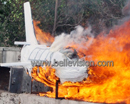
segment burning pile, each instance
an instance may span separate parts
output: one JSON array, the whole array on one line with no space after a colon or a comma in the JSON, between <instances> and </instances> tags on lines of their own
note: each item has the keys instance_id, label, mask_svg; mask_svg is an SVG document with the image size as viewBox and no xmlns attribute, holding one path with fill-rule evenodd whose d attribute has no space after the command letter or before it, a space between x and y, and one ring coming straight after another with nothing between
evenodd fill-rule
<instances>
[{"instance_id":1,"label":"burning pile","mask_svg":"<svg viewBox=\"0 0 130 104\"><path fill-rule=\"evenodd\" d=\"M64 82L63 84L59 83L59 87L58 94L59 97L63 97L66 99L82 100L91 102L110 103L126 102L128 104L130 103L130 82L129 84L130 78L130 28L130 21L126 21L123 25L114 27L115 28L108 33L110 34L104 35L104 33L99 34L96 38L88 37L87 39L89 40L85 41L81 41L80 44L70 41L72 42L63 47L71 47L76 50L79 57L82 58L84 57L85 60L91 60L95 61L95 63L100 60L101 61L105 61L110 60L114 61L114 66L112 67L102 67L104 66L98 67L100 66L89 67L88 73L89 75L87 78L80 82L74 82L76 83L68 82ZM43 83L53 88L52 92L43 93L39 93L40 97L41 96L55 97L55 88L56 82L59 78L55 75L55 69L48 67L43 68L41 67L34 67L31 75L34 79Z\"/></svg>"}]
</instances>

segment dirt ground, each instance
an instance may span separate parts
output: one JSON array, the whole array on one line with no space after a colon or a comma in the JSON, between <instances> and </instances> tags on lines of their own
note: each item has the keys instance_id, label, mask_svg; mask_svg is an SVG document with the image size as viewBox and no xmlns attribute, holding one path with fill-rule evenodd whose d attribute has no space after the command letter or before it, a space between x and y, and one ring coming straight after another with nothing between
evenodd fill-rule
<instances>
[{"instance_id":1,"label":"dirt ground","mask_svg":"<svg viewBox=\"0 0 130 104\"><path fill-rule=\"evenodd\" d=\"M45 97L41 97L37 95L33 94L24 94L26 93L21 94L17 94L11 93L1 90L0 91L0 104L100 104L98 103L91 103L79 101L67 100L64 99L62 100L51 98Z\"/></svg>"}]
</instances>

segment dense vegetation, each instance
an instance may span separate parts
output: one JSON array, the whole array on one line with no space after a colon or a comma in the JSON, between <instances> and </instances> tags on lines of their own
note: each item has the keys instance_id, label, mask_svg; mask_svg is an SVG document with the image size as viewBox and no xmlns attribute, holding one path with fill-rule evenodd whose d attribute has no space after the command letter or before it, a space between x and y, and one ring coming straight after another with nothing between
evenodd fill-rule
<instances>
[{"instance_id":1,"label":"dense vegetation","mask_svg":"<svg viewBox=\"0 0 130 104\"><path fill-rule=\"evenodd\" d=\"M39 26L43 31L52 33L56 35L62 32L69 32L77 25L81 25L85 27L91 24L95 34L97 34L102 30L106 28L110 27L117 23L118 19L122 18L122 9L125 4L125 0L56 0L58 1L57 12L57 16L56 20L55 29L54 28L55 8L55 0L29 0L31 3L32 11L33 15L33 19L38 20L36 21L41 21L39 25ZM25 40L24 17L23 12L23 3L27 1L21 0L0 0L0 46L12 46L14 41L21 41Z\"/></svg>"}]
</instances>

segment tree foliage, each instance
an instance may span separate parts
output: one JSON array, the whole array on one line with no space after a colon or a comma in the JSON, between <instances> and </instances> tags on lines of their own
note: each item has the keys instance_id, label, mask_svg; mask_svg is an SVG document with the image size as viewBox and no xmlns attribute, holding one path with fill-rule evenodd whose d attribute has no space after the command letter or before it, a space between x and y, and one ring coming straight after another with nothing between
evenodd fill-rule
<instances>
[{"instance_id":1,"label":"tree foliage","mask_svg":"<svg viewBox=\"0 0 130 104\"><path fill-rule=\"evenodd\" d=\"M23 15L23 6L22 8L23 3L21 0L21 2L17 0L16 1L14 0L1 0L0 3L1 1L0 6L1 4L0 13L1 18L0 23L0 28L1 26L0 33L0 45L3 46L10 46L14 44L13 42L16 40L24 40L24 30Z\"/></svg>"},{"instance_id":2,"label":"tree foliage","mask_svg":"<svg viewBox=\"0 0 130 104\"><path fill-rule=\"evenodd\" d=\"M89 24L91 24L95 34L97 34L104 29L108 27L110 27L117 23L117 20L121 18L123 16L122 13L122 9L126 0L59 0L58 5L57 14L56 27L55 32L56 30L56 34L58 34L62 32L70 32L75 26L80 25L85 26L85 27ZM23 3L27 1L19 0L0 0L0 46L12 46L16 40L19 41L24 41L25 39L24 19L23 10ZM43 30L43 31L52 33L53 29L55 13L55 0L29 0L31 3L33 19L40 21L39 27Z\"/></svg>"}]
</instances>

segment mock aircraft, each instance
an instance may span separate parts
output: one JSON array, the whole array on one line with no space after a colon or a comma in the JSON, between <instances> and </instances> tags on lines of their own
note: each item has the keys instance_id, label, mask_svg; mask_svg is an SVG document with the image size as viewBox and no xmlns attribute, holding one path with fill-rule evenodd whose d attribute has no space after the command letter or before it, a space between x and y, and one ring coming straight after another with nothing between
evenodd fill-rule
<instances>
[{"instance_id":1,"label":"mock aircraft","mask_svg":"<svg viewBox=\"0 0 130 104\"><path fill-rule=\"evenodd\" d=\"M25 68L25 70L28 70L30 74L32 69L35 65L36 65L42 62L47 60L47 61L51 62L51 66L56 69L56 73L54 74L59 77L61 82L70 81L74 82L81 81L88 76L87 72L87 68L85 67L72 66L74 65L70 66L72 67L68 66L62 66L64 67L58 66L53 66L52 64L54 64L56 59L56 61L62 61L67 60L72 61L71 59L67 57L62 53L59 51L54 51L54 52L50 50L50 47L48 47L45 45L39 45L36 38L33 23L33 19L32 19L30 3L29 2L25 2L24 5L24 15L25 23L26 37L26 41L24 42L17 42L17 41L13 44L18 45L23 45L21 52L21 60L20 62L6 63L1 63L0 66L6 67L17 66L21 66Z\"/></svg>"}]
</instances>

